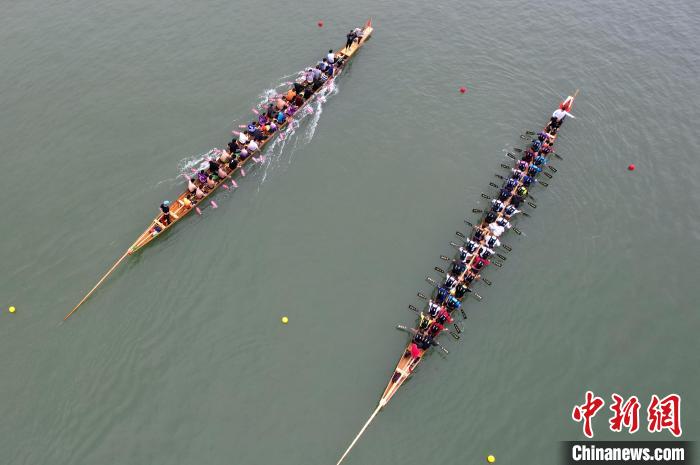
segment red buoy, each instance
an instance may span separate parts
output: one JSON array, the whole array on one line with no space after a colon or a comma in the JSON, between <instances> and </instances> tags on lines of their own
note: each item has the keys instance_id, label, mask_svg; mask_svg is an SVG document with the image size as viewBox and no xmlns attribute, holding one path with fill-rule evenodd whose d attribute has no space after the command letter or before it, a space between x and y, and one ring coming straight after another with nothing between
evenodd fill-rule
<instances>
[{"instance_id":1,"label":"red buoy","mask_svg":"<svg viewBox=\"0 0 700 465\"><path fill-rule=\"evenodd\" d=\"M635 166L634 164L630 164L628 167L629 172L630 171L634 171L636 167Z\"/></svg>"},{"instance_id":2,"label":"red buoy","mask_svg":"<svg viewBox=\"0 0 700 465\"><path fill-rule=\"evenodd\" d=\"M323 27L323 23L324 24L322 20L319 20L317 24L319 28Z\"/></svg>"},{"instance_id":3,"label":"red buoy","mask_svg":"<svg viewBox=\"0 0 700 465\"><path fill-rule=\"evenodd\" d=\"M463 94L467 92L467 88L465 87L460 87L459 91Z\"/></svg>"}]
</instances>

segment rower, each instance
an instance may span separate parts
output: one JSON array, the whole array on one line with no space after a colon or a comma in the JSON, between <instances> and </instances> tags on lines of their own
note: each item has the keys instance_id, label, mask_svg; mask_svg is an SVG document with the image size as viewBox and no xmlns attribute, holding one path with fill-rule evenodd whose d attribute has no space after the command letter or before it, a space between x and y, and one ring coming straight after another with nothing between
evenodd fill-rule
<instances>
[{"instance_id":1,"label":"rower","mask_svg":"<svg viewBox=\"0 0 700 465\"><path fill-rule=\"evenodd\" d=\"M248 133L253 133L253 132L256 128L256 122L252 121L254 122L249 123L246 128Z\"/></svg>"},{"instance_id":2,"label":"rower","mask_svg":"<svg viewBox=\"0 0 700 465\"><path fill-rule=\"evenodd\" d=\"M231 171L231 172L235 171L238 166L238 160L236 157L232 157L228 164L228 166Z\"/></svg>"},{"instance_id":3,"label":"rower","mask_svg":"<svg viewBox=\"0 0 700 465\"><path fill-rule=\"evenodd\" d=\"M223 166L220 165L218 170L217 172L217 176L221 179L225 179L228 175L224 169Z\"/></svg>"},{"instance_id":4,"label":"rower","mask_svg":"<svg viewBox=\"0 0 700 465\"><path fill-rule=\"evenodd\" d=\"M329 65L333 65L335 62L335 55L333 51L334 50L329 50L327 55L326 58L327 62Z\"/></svg>"},{"instance_id":5,"label":"rower","mask_svg":"<svg viewBox=\"0 0 700 465\"><path fill-rule=\"evenodd\" d=\"M170 201L166 200L160 205L160 209L163 214L162 219L162 223L168 226L171 222L170 215L171 217L170 208Z\"/></svg>"},{"instance_id":6,"label":"rower","mask_svg":"<svg viewBox=\"0 0 700 465\"><path fill-rule=\"evenodd\" d=\"M286 94L285 97L288 102L292 102L295 97L296 97L296 93L294 89L292 88L290 88Z\"/></svg>"},{"instance_id":7,"label":"rower","mask_svg":"<svg viewBox=\"0 0 700 465\"><path fill-rule=\"evenodd\" d=\"M461 299L468 292L472 292L472 291L468 286L463 283L459 283L455 289L455 293L454 294L456 298Z\"/></svg>"},{"instance_id":8,"label":"rower","mask_svg":"<svg viewBox=\"0 0 700 465\"><path fill-rule=\"evenodd\" d=\"M535 156L533 152L529 151L531 150L529 149L525 151L522 157L522 161L529 163L533 160L534 156Z\"/></svg>"},{"instance_id":9,"label":"rower","mask_svg":"<svg viewBox=\"0 0 700 465\"><path fill-rule=\"evenodd\" d=\"M505 230L505 228L501 226L496 223L493 223L489 225L489 230L491 234L497 237L501 237L499 236L502 235Z\"/></svg>"},{"instance_id":10,"label":"rower","mask_svg":"<svg viewBox=\"0 0 700 465\"><path fill-rule=\"evenodd\" d=\"M210 174L207 179L206 181L207 187L212 188L216 187L216 183L214 180L214 175L212 174Z\"/></svg>"},{"instance_id":11,"label":"rower","mask_svg":"<svg viewBox=\"0 0 700 465\"><path fill-rule=\"evenodd\" d=\"M505 207L504 203L501 201L497 199L493 199L491 203L492 204L491 209L493 212L500 213Z\"/></svg>"},{"instance_id":12,"label":"rower","mask_svg":"<svg viewBox=\"0 0 700 465\"><path fill-rule=\"evenodd\" d=\"M516 208L516 207L512 205L508 205L505 210L504 214L507 219L509 219L514 215L521 212L521 211Z\"/></svg>"},{"instance_id":13,"label":"rower","mask_svg":"<svg viewBox=\"0 0 700 465\"><path fill-rule=\"evenodd\" d=\"M226 164L231 158L231 154L228 148L227 148L223 150L222 150L220 155L217 161L223 164Z\"/></svg>"},{"instance_id":14,"label":"rower","mask_svg":"<svg viewBox=\"0 0 700 465\"><path fill-rule=\"evenodd\" d=\"M524 175L522 179L522 184L527 187L529 187L535 180L534 178L528 175Z\"/></svg>"},{"instance_id":15,"label":"rower","mask_svg":"<svg viewBox=\"0 0 700 465\"><path fill-rule=\"evenodd\" d=\"M517 169L523 172L528 168L528 162L523 161L525 160L519 160L517 164Z\"/></svg>"},{"instance_id":16,"label":"rower","mask_svg":"<svg viewBox=\"0 0 700 465\"><path fill-rule=\"evenodd\" d=\"M311 68L307 68L304 75L307 85L310 85L314 80L314 75Z\"/></svg>"},{"instance_id":17,"label":"rower","mask_svg":"<svg viewBox=\"0 0 700 465\"><path fill-rule=\"evenodd\" d=\"M439 313L441 306L435 302L432 299L428 301L428 312L431 317L434 317Z\"/></svg>"},{"instance_id":18,"label":"rower","mask_svg":"<svg viewBox=\"0 0 700 465\"><path fill-rule=\"evenodd\" d=\"M518 183L516 179L510 178L505 184L505 188L509 190L509 192L513 192L512 191L516 186L517 188Z\"/></svg>"},{"instance_id":19,"label":"rower","mask_svg":"<svg viewBox=\"0 0 700 465\"><path fill-rule=\"evenodd\" d=\"M480 278L480 274L472 269L467 274L463 279L466 283L470 284L475 280L479 280ZM472 292L470 288L468 292Z\"/></svg>"},{"instance_id":20,"label":"rower","mask_svg":"<svg viewBox=\"0 0 700 465\"><path fill-rule=\"evenodd\" d=\"M420 320L418 325L418 329L421 330L425 331L429 327L430 323L430 319L428 318L421 312L420 316Z\"/></svg>"},{"instance_id":21,"label":"rower","mask_svg":"<svg viewBox=\"0 0 700 465\"><path fill-rule=\"evenodd\" d=\"M248 141L249 140L248 135L249 134L247 130L245 131L243 131L239 134L238 141L241 145L245 145Z\"/></svg>"},{"instance_id":22,"label":"rower","mask_svg":"<svg viewBox=\"0 0 700 465\"><path fill-rule=\"evenodd\" d=\"M442 308L436 319L440 324L444 324L445 322L449 323L453 323L453 319L449 313L449 312Z\"/></svg>"},{"instance_id":23,"label":"rower","mask_svg":"<svg viewBox=\"0 0 700 465\"><path fill-rule=\"evenodd\" d=\"M537 166L544 165L547 163L547 158L542 155L537 155L534 159L533 163Z\"/></svg>"},{"instance_id":24,"label":"rower","mask_svg":"<svg viewBox=\"0 0 700 465\"><path fill-rule=\"evenodd\" d=\"M477 249L479 245L478 242L476 242L472 240L468 240L465 244L465 246L468 252L470 253L474 253Z\"/></svg>"},{"instance_id":25,"label":"rower","mask_svg":"<svg viewBox=\"0 0 700 465\"><path fill-rule=\"evenodd\" d=\"M457 310L461 307L461 302L455 297L451 295L446 299L446 307L452 311Z\"/></svg>"},{"instance_id":26,"label":"rower","mask_svg":"<svg viewBox=\"0 0 700 465\"><path fill-rule=\"evenodd\" d=\"M528 191L528 190L525 186L521 186L516 190L517 194L523 197L527 197Z\"/></svg>"},{"instance_id":27,"label":"rower","mask_svg":"<svg viewBox=\"0 0 700 465\"><path fill-rule=\"evenodd\" d=\"M455 287L457 283L457 279L453 276L451 274L447 274L445 279L444 286L450 289L454 288Z\"/></svg>"},{"instance_id":28,"label":"rower","mask_svg":"<svg viewBox=\"0 0 700 465\"><path fill-rule=\"evenodd\" d=\"M204 170L200 170L197 174L197 179L200 183L201 184L205 184L207 180L207 176Z\"/></svg>"},{"instance_id":29,"label":"rower","mask_svg":"<svg viewBox=\"0 0 700 465\"><path fill-rule=\"evenodd\" d=\"M458 261L460 260L454 260L452 264L452 271L455 276L461 276L461 275L466 269L466 262Z\"/></svg>"},{"instance_id":30,"label":"rower","mask_svg":"<svg viewBox=\"0 0 700 465\"><path fill-rule=\"evenodd\" d=\"M247 149L245 148L243 148L240 153L239 156L240 160L242 161L246 159L248 157L249 153Z\"/></svg>"},{"instance_id":31,"label":"rower","mask_svg":"<svg viewBox=\"0 0 700 465\"><path fill-rule=\"evenodd\" d=\"M434 322L430 327L428 331L428 332L431 337L435 337L437 335L441 333L444 328L440 323Z\"/></svg>"},{"instance_id":32,"label":"rower","mask_svg":"<svg viewBox=\"0 0 700 465\"><path fill-rule=\"evenodd\" d=\"M539 139L535 139L532 143L531 148L532 151L536 153L541 149L542 143Z\"/></svg>"},{"instance_id":33,"label":"rower","mask_svg":"<svg viewBox=\"0 0 700 465\"><path fill-rule=\"evenodd\" d=\"M247 148L248 152L252 154L259 149L259 145L258 144L255 140L251 140L248 145Z\"/></svg>"},{"instance_id":34,"label":"rower","mask_svg":"<svg viewBox=\"0 0 700 465\"><path fill-rule=\"evenodd\" d=\"M465 264L471 259L470 255L471 255L464 247L460 247L459 250L459 258L461 262Z\"/></svg>"},{"instance_id":35,"label":"rower","mask_svg":"<svg viewBox=\"0 0 700 465\"><path fill-rule=\"evenodd\" d=\"M494 254L493 250L487 247L482 247L478 254L479 258L486 259L487 259Z\"/></svg>"},{"instance_id":36,"label":"rower","mask_svg":"<svg viewBox=\"0 0 700 465\"><path fill-rule=\"evenodd\" d=\"M435 300L437 303L442 304L447 296L448 294L448 290L441 286L439 286L436 295Z\"/></svg>"},{"instance_id":37,"label":"rower","mask_svg":"<svg viewBox=\"0 0 700 465\"><path fill-rule=\"evenodd\" d=\"M217 173L219 168L219 164L213 159L209 159L208 161L209 165L209 172L213 174L215 174Z\"/></svg>"},{"instance_id":38,"label":"rower","mask_svg":"<svg viewBox=\"0 0 700 465\"><path fill-rule=\"evenodd\" d=\"M512 225L511 225L507 219L500 217L496 222L496 224L507 229L510 229Z\"/></svg>"},{"instance_id":39,"label":"rower","mask_svg":"<svg viewBox=\"0 0 700 465\"><path fill-rule=\"evenodd\" d=\"M498 217L497 213L493 212L494 211L489 211L486 215L484 219L484 221L488 224L490 224L494 222L497 218Z\"/></svg>"},{"instance_id":40,"label":"rower","mask_svg":"<svg viewBox=\"0 0 700 465\"><path fill-rule=\"evenodd\" d=\"M493 249L501 246L501 243L497 237L490 235L488 237L487 235L485 242L488 247Z\"/></svg>"},{"instance_id":41,"label":"rower","mask_svg":"<svg viewBox=\"0 0 700 465\"><path fill-rule=\"evenodd\" d=\"M528 175L533 178L542 171L542 168L533 164L529 166L528 171Z\"/></svg>"},{"instance_id":42,"label":"rower","mask_svg":"<svg viewBox=\"0 0 700 465\"><path fill-rule=\"evenodd\" d=\"M197 191L197 186L194 184L195 178L193 177L189 179L188 180L188 189L189 193L195 193L196 189Z\"/></svg>"},{"instance_id":43,"label":"rower","mask_svg":"<svg viewBox=\"0 0 700 465\"><path fill-rule=\"evenodd\" d=\"M502 188L501 188L499 192L498 200L505 202L513 194L508 189Z\"/></svg>"},{"instance_id":44,"label":"rower","mask_svg":"<svg viewBox=\"0 0 700 465\"><path fill-rule=\"evenodd\" d=\"M476 272L481 271L484 267L489 266L491 262L488 260L480 257L476 257L476 258L472 264L472 270L476 270Z\"/></svg>"},{"instance_id":45,"label":"rower","mask_svg":"<svg viewBox=\"0 0 700 465\"><path fill-rule=\"evenodd\" d=\"M524 200L524 197L521 196L516 193L517 194L513 196L510 201L510 205L512 205L516 207L516 208L519 207Z\"/></svg>"},{"instance_id":46,"label":"rower","mask_svg":"<svg viewBox=\"0 0 700 465\"><path fill-rule=\"evenodd\" d=\"M269 117L267 118L272 118L275 112L274 105L273 103L269 103L267 107L266 114Z\"/></svg>"},{"instance_id":47,"label":"rower","mask_svg":"<svg viewBox=\"0 0 700 465\"><path fill-rule=\"evenodd\" d=\"M474 233L472 237L472 240L475 242L480 242L484 239L485 235L483 230L481 229L477 229Z\"/></svg>"}]
</instances>

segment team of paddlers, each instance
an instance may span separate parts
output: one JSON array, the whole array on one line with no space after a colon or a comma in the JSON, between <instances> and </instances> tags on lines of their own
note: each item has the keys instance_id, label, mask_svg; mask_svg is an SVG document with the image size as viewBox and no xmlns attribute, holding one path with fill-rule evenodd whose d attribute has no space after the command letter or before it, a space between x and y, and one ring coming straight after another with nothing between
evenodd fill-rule
<instances>
[{"instance_id":1,"label":"team of paddlers","mask_svg":"<svg viewBox=\"0 0 700 465\"><path fill-rule=\"evenodd\" d=\"M421 357L423 352L436 343L437 336L447 330L446 325L453 322L454 311L460 310L464 296L473 290L469 287L481 278L480 272L492 263L489 259L495 254L495 249L501 247L500 236L512 226L510 220L521 211L520 207L528 195L530 186L537 182L537 177L547 163L558 130L567 115L574 117L568 111L568 107L564 101L554 113L543 131L539 132L512 169L510 177L505 181L498 194L498 198L492 199L490 209L485 214L480 224L474 228L472 235L459 249L458 256L452 261L451 268L446 274L444 282L437 286L432 298L427 303L427 313L421 312L418 324L414 331L413 339L405 355L415 358Z\"/></svg>"},{"instance_id":2,"label":"team of paddlers","mask_svg":"<svg viewBox=\"0 0 700 465\"><path fill-rule=\"evenodd\" d=\"M227 179L250 157L255 161L264 143L292 119L298 110L331 78L343 64L347 56L341 51L336 54L330 49L327 54L315 67L305 69L289 89L269 102L266 109L258 113L258 117L241 130L223 150L216 149L211 152L217 158L208 158L208 166L194 173L187 181L187 195L178 201L183 208L191 209L212 190L216 189L221 181ZM152 233L157 234L171 222L171 216L176 218L169 201L165 200L160 206L161 215L159 219L160 225L156 224ZM362 29L356 28L347 35L346 49L350 48L354 43L362 41Z\"/></svg>"}]
</instances>

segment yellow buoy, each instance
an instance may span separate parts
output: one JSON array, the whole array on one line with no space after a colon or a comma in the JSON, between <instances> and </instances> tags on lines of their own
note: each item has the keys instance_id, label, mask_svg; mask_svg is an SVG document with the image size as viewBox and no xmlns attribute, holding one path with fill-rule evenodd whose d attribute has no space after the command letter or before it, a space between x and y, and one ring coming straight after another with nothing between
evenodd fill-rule
<instances>
[{"instance_id":1,"label":"yellow buoy","mask_svg":"<svg viewBox=\"0 0 700 465\"><path fill-rule=\"evenodd\" d=\"M9 308L9 312L11 313L15 313L16 309L14 306L10 306Z\"/></svg>"},{"instance_id":2,"label":"yellow buoy","mask_svg":"<svg viewBox=\"0 0 700 465\"><path fill-rule=\"evenodd\" d=\"M287 316L283 316L281 320L283 324L287 324L289 320Z\"/></svg>"},{"instance_id":3,"label":"yellow buoy","mask_svg":"<svg viewBox=\"0 0 700 465\"><path fill-rule=\"evenodd\" d=\"M490 463L495 463L496 459L494 455L488 455L487 457L487 461Z\"/></svg>"}]
</instances>

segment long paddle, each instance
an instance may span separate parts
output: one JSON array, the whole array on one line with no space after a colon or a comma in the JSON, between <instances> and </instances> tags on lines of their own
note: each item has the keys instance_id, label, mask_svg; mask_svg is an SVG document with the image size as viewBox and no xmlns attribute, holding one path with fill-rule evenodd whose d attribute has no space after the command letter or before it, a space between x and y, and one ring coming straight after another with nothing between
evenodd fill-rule
<instances>
[{"instance_id":1,"label":"long paddle","mask_svg":"<svg viewBox=\"0 0 700 465\"><path fill-rule=\"evenodd\" d=\"M118 266L129 254L127 250L123 256L119 258L109 270L85 296L64 318L63 321L66 321L97 289L109 276Z\"/></svg>"}]
</instances>

